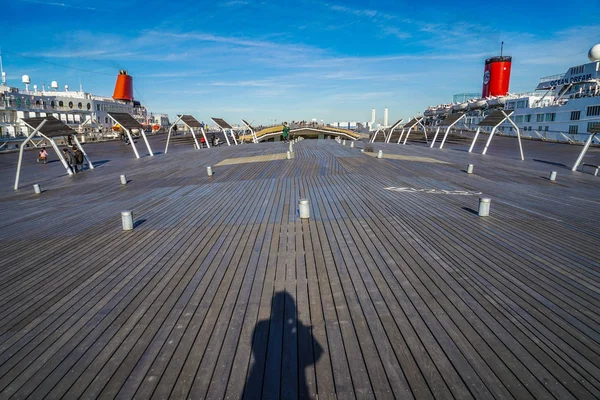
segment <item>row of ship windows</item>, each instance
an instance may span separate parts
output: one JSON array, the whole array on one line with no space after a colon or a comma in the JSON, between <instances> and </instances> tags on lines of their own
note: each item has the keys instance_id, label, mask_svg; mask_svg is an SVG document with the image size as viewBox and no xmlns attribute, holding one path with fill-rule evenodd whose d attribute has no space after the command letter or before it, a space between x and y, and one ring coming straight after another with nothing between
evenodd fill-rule
<instances>
[{"instance_id":1,"label":"row of ship windows","mask_svg":"<svg viewBox=\"0 0 600 400\"><path fill-rule=\"evenodd\" d=\"M28 98L23 101L20 97L15 99L6 99L6 106L15 106L20 109L22 106L29 107L31 106L31 102ZM96 111L122 112L126 112L128 107L122 107L111 105L106 105L96 104ZM61 108L65 107L65 103L61 100L57 101L59 102L50 101L49 105L53 110L57 105ZM45 101L37 100L36 99L35 106L40 107L44 107L48 104ZM68 104L68 108L73 109L75 105L71 100ZM78 109L83 109L83 103L78 101L77 106ZM91 111L91 103L86 103L86 109Z\"/></svg>"},{"instance_id":2,"label":"row of ship windows","mask_svg":"<svg viewBox=\"0 0 600 400\"><path fill-rule=\"evenodd\" d=\"M579 132L579 126L577 125L570 125L568 131L569 134L578 134ZM600 125L600 122L588 122L587 127L587 132L589 133L591 129L595 126ZM549 126L538 126L537 132L547 131L549 131ZM531 126L526 126L521 128L523 132L528 131L532 131L533 127ZM512 127L510 127L510 131L514 131Z\"/></svg>"},{"instance_id":3,"label":"row of ship windows","mask_svg":"<svg viewBox=\"0 0 600 400\"><path fill-rule=\"evenodd\" d=\"M536 114L536 122L554 122L556 119L556 113L548 113L544 114ZM515 123L530 122L531 122L531 118L532 116L533 115L529 114L527 115L523 115L515 116Z\"/></svg>"}]
</instances>

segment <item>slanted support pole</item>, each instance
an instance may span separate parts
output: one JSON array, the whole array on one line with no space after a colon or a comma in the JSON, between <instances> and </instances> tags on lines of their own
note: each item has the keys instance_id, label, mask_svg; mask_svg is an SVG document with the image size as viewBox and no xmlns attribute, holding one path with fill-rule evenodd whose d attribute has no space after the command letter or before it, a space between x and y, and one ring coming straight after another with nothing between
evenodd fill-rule
<instances>
[{"instance_id":1,"label":"slanted support pole","mask_svg":"<svg viewBox=\"0 0 600 400\"><path fill-rule=\"evenodd\" d=\"M426 144L428 144L427 128L426 127L420 120L418 123L418 125L419 125L423 128L424 136L425 136Z\"/></svg>"},{"instance_id":2,"label":"slanted support pole","mask_svg":"<svg viewBox=\"0 0 600 400\"><path fill-rule=\"evenodd\" d=\"M370 141L370 143L374 143L377 136L381 129L382 128L378 128L373 135Z\"/></svg>"},{"instance_id":3,"label":"slanted support pole","mask_svg":"<svg viewBox=\"0 0 600 400\"><path fill-rule=\"evenodd\" d=\"M468 152L471 153L473 149L477 139L480 132L481 128L479 125L477 129L471 145Z\"/></svg>"},{"instance_id":4,"label":"slanted support pole","mask_svg":"<svg viewBox=\"0 0 600 400\"><path fill-rule=\"evenodd\" d=\"M90 169L92 170L95 168L94 167L88 156L83 147L80 143L77 137L77 135L72 135L75 142L77 146L84 156L85 160L88 164Z\"/></svg>"},{"instance_id":5,"label":"slanted support pole","mask_svg":"<svg viewBox=\"0 0 600 400\"><path fill-rule=\"evenodd\" d=\"M135 156L139 159L140 157L134 142L130 132L129 129L127 129L123 127L120 128L123 129L124 129L128 137L129 142L133 149Z\"/></svg>"},{"instance_id":6,"label":"slanted support pole","mask_svg":"<svg viewBox=\"0 0 600 400\"><path fill-rule=\"evenodd\" d=\"M18 190L20 174L21 167L22 165L22 161L24 150L26 146L25 146L31 139L44 125L47 121L48 120L44 119L37 128L33 130L33 131L26 139L21 145L20 149L19 150L19 156L17 168L15 181L14 190Z\"/></svg>"},{"instance_id":7,"label":"slanted support pole","mask_svg":"<svg viewBox=\"0 0 600 400\"><path fill-rule=\"evenodd\" d=\"M494 126L491 132L482 154L485 155L490 144L497 128L509 117L503 112L505 118L502 119L499 123Z\"/></svg>"},{"instance_id":8,"label":"slanted support pole","mask_svg":"<svg viewBox=\"0 0 600 400\"><path fill-rule=\"evenodd\" d=\"M231 145L229 139L228 140L227 130L225 128L221 128L222 131L224 135L228 146L230 146Z\"/></svg>"},{"instance_id":9,"label":"slanted support pole","mask_svg":"<svg viewBox=\"0 0 600 400\"><path fill-rule=\"evenodd\" d=\"M449 133L449 132L453 126L457 124L460 120L466 116L466 114L464 114L459 118L447 128L444 136L442 140L439 148L442 149L445 142Z\"/></svg>"},{"instance_id":10,"label":"slanted support pole","mask_svg":"<svg viewBox=\"0 0 600 400\"><path fill-rule=\"evenodd\" d=\"M204 128L201 127L201 132L203 136L208 149L210 148L210 145L207 138Z\"/></svg>"},{"instance_id":11,"label":"slanted support pole","mask_svg":"<svg viewBox=\"0 0 600 400\"><path fill-rule=\"evenodd\" d=\"M507 115L503 110L502 112L506 117L506 118L509 122L515 129L517 133L518 142L519 146L521 160L524 160L524 157L522 145L520 131L518 127L512 120L510 117L510 115Z\"/></svg>"},{"instance_id":12,"label":"slanted support pole","mask_svg":"<svg viewBox=\"0 0 600 400\"><path fill-rule=\"evenodd\" d=\"M172 130L182 118L182 114L181 116L178 116L174 123L174 125L173 123L169 129L165 150L165 154L167 153Z\"/></svg>"},{"instance_id":13,"label":"slanted support pole","mask_svg":"<svg viewBox=\"0 0 600 400\"><path fill-rule=\"evenodd\" d=\"M576 170L580 163L582 163L584 157L594 139L596 135L596 133L591 133L589 138L586 142L581 152L572 168L572 171L576 171Z\"/></svg>"},{"instance_id":14,"label":"slanted support pole","mask_svg":"<svg viewBox=\"0 0 600 400\"><path fill-rule=\"evenodd\" d=\"M441 126L438 126L436 130L436 132L432 140L432 142L430 146L430 148L434 148L433 147L438 136L439 132L441 128Z\"/></svg>"},{"instance_id":15,"label":"slanted support pole","mask_svg":"<svg viewBox=\"0 0 600 400\"><path fill-rule=\"evenodd\" d=\"M146 136L143 128L139 128L141 134L143 138L149 152L150 156L154 156L153 152L150 146Z\"/></svg>"},{"instance_id":16,"label":"slanted support pole","mask_svg":"<svg viewBox=\"0 0 600 400\"><path fill-rule=\"evenodd\" d=\"M400 143L403 137L405 132L405 128L403 128L399 137L397 144L401 144Z\"/></svg>"},{"instance_id":17,"label":"slanted support pole","mask_svg":"<svg viewBox=\"0 0 600 400\"><path fill-rule=\"evenodd\" d=\"M73 173L67 162L63 156L63 155L53 138L49 138L49 140L59 159L65 168L68 174L72 176Z\"/></svg>"},{"instance_id":18,"label":"slanted support pole","mask_svg":"<svg viewBox=\"0 0 600 400\"><path fill-rule=\"evenodd\" d=\"M194 140L196 149L199 150L200 148L200 146L197 140L194 129L195 128L189 127L190 130Z\"/></svg>"},{"instance_id":19,"label":"slanted support pole","mask_svg":"<svg viewBox=\"0 0 600 400\"><path fill-rule=\"evenodd\" d=\"M406 145L407 140L414 126L414 125L410 127L403 142L403 145Z\"/></svg>"}]
</instances>

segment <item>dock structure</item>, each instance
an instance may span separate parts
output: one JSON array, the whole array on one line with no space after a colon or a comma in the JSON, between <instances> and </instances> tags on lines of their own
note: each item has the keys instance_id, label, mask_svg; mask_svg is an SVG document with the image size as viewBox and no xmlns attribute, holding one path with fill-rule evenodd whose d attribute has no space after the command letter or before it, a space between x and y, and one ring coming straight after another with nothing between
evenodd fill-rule
<instances>
[{"instance_id":1,"label":"dock structure","mask_svg":"<svg viewBox=\"0 0 600 400\"><path fill-rule=\"evenodd\" d=\"M384 151L382 160L360 151L366 144L358 140L354 149L331 140L302 140L294 146L294 159L285 159L286 144L274 143L214 148L209 152L197 152L190 146L173 147L168 153L139 159L122 157L132 151L120 141L84 145L96 162L94 170L67 177L54 153L45 165L35 164L35 152L25 151L21 190L13 191L11 177L19 155L0 154L0 240L0 398L35 398L381 398L600 398L600 277L599 178L590 173L569 171L580 147L524 140L525 162L515 155L515 138L497 137L487 155L467 153L462 144L447 143L445 152L432 152L427 145L368 144L371 152ZM488 217L477 216L477 203L483 197L492 199ZM132 210L133 230L122 231L120 211ZM600 164L600 148L589 147L585 162ZM311 217L301 219L298 210L299 199L308 199ZM46 189L37 195L29 187L38 182ZM119 174L126 169L128 184L120 185ZM559 171L555 182L547 178L549 170ZM148 140L157 146L163 138L151 135ZM466 164L475 164L474 174L465 173ZM213 175L203 172L210 165Z\"/></svg>"}]
</instances>

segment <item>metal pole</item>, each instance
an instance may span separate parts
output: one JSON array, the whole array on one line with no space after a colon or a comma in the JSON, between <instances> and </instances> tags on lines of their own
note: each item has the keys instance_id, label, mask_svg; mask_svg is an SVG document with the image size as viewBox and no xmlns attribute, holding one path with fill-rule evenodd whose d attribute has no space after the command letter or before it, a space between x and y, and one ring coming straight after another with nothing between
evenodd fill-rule
<instances>
[{"instance_id":1,"label":"metal pole","mask_svg":"<svg viewBox=\"0 0 600 400\"><path fill-rule=\"evenodd\" d=\"M167 141L165 149L165 155L167 152L171 134L173 127L175 127L180 120L181 120L182 116L178 116L174 123L171 126L169 129L168 134Z\"/></svg>"},{"instance_id":2,"label":"metal pole","mask_svg":"<svg viewBox=\"0 0 600 400\"><path fill-rule=\"evenodd\" d=\"M441 126L438 126L435 134L432 140L432 142L430 146L430 148L434 148L433 147L438 136L439 132L441 128Z\"/></svg>"},{"instance_id":3,"label":"metal pole","mask_svg":"<svg viewBox=\"0 0 600 400\"><path fill-rule=\"evenodd\" d=\"M400 144L401 141L405 131L405 128L403 128L399 137L397 144Z\"/></svg>"},{"instance_id":4,"label":"metal pole","mask_svg":"<svg viewBox=\"0 0 600 400\"><path fill-rule=\"evenodd\" d=\"M403 145L406 145L406 143L412 129L413 129L414 125L410 127L406 135L405 140L404 139Z\"/></svg>"},{"instance_id":5,"label":"metal pole","mask_svg":"<svg viewBox=\"0 0 600 400\"><path fill-rule=\"evenodd\" d=\"M143 128L139 128L140 130L140 132L144 140L150 155L150 156L154 156L153 152L150 146L146 136Z\"/></svg>"},{"instance_id":6,"label":"metal pole","mask_svg":"<svg viewBox=\"0 0 600 400\"><path fill-rule=\"evenodd\" d=\"M235 134L233 129L229 129L231 135L232 135L234 142L235 145L238 145L237 138L236 140Z\"/></svg>"},{"instance_id":7,"label":"metal pole","mask_svg":"<svg viewBox=\"0 0 600 400\"><path fill-rule=\"evenodd\" d=\"M43 126L47 121L45 118L40 124L26 139L21 145L20 149L19 150L19 156L16 175L15 181L14 190L18 190L19 180L20 176L20 172L22 164L22 159L25 147L25 145Z\"/></svg>"},{"instance_id":8,"label":"metal pole","mask_svg":"<svg viewBox=\"0 0 600 400\"><path fill-rule=\"evenodd\" d=\"M487 142L483 151L482 154L485 155L490 144L497 127L497 126L498 125L494 126L491 132Z\"/></svg>"},{"instance_id":9,"label":"metal pole","mask_svg":"<svg viewBox=\"0 0 600 400\"><path fill-rule=\"evenodd\" d=\"M482 217L487 216L489 216L491 202L491 198L480 198L479 200L479 204L478 215Z\"/></svg>"},{"instance_id":10,"label":"metal pole","mask_svg":"<svg viewBox=\"0 0 600 400\"><path fill-rule=\"evenodd\" d=\"M199 150L200 148L200 146L198 142L193 128L190 127L191 132L195 143L196 149Z\"/></svg>"},{"instance_id":11,"label":"metal pole","mask_svg":"<svg viewBox=\"0 0 600 400\"><path fill-rule=\"evenodd\" d=\"M85 160L88 164L91 170L92 169L93 171L94 167L92 163L89 159L86 152L81 144L78 140L76 135L73 135L73 137L77 146L84 156Z\"/></svg>"},{"instance_id":12,"label":"metal pole","mask_svg":"<svg viewBox=\"0 0 600 400\"><path fill-rule=\"evenodd\" d=\"M308 199L300 199L299 202L299 215L301 219L309 219L310 217L310 210L309 203Z\"/></svg>"},{"instance_id":13,"label":"metal pole","mask_svg":"<svg viewBox=\"0 0 600 400\"><path fill-rule=\"evenodd\" d=\"M211 148L210 147L210 145L207 138L204 128L201 127L200 129L205 141L206 146L207 144L207 149Z\"/></svg>"},{"instance_id":14,"label":"metal pole","mask_svg":"<svg viewBox=\"0 0 600 400\"><path fill-rule=\"evenodd\" d=\"M129 230L133 230L133 215L132 211L123 211L121 212L122 222L122 230L126 231Z\"/></svg>"},{"instance_id":15,"label":"metal pole","mask_svg":"<svg viewBox=\"0 0 600 400\"><path fill-rule=\"evenodd\" d=\"M131 145L134 151L135 156L139 159L140 157L134 142L130 132L129 130L123 127L120 128L124 129L128 137L130 145Z\"/></svg>"},{"instance_id":16,"label":"metal pole","mask_svg":"<svg viewBox=\"0 0 600 400\"><path fill-rule=\"evenodd\" d=\"M51 143L56 152L59 159L65 168L68 174L68 175L72 175L73 173L67 162L63 156L62 153L59 148L54 139L50 138L49 140Z\"/></svg>"},{"instance_id":17,"label":"metal pole","mask_svg":"<svg viewBox=\"0 0 600 400\"><path fill-rule=\"evenodd\" d=\"M230 144L227 134L226 129L220 127L220 128L222 131L224 135L228 146L230 146Z\"/></svg>"},{"instance_id":18,"label":"metal pole","mask_svg":"<svg viewBox=\"0 0 600 400\"><path fill-rule=\"evenodd\" d=\"M479 127L477 129L471 145L468 152L471 153L474 147L476 141L480 132L481 127L477 126Z\"/></svg>"},{"instance_id":19,"label":"metal pole","mask_svg":"<svg viewBox=\"0 0 600 400\"><path fill-rule=\"evenodd\" d=\"M591 133L589 138L586 142L572 169L572 171L576 171L577 168L582 161L592 142L596 134L597 133Z\"/></svg>"}]
</instances>

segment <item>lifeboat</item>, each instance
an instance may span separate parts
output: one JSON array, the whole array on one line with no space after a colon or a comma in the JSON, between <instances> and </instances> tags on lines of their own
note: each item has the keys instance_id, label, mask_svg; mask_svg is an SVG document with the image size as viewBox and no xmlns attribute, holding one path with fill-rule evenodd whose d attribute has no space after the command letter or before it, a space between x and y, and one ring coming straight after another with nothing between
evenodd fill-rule
<instances>
[{"instance_id":1,"label":"lifeboat","mask_svg":"<svg viewBox=\"0 0 600 400\"><path fill-rule=\"evenodd\" d=\"M497 97L489 99L487 103L489 107L502 107L506 103L507 97L505 96L503 97Z\"/></svg>"},{"instance_id":2,"label":"lifeboat","mask_svg":"<svg viewBox=\"0 0 600 400\"><path fill-rule=\"evenodd\" d=\"M470 110L476 110L485 108L487 105L487 101L484 99L479 99L481 100L476 100L469 103L467 109Z\"/></svg>"},{"instance_id":3,"label":"lifeboat","mask_svg":"<svg viewBox=\"0 0 600 400\"><path fill-rule=\"evenodd\" d=\"M153 131L158 131L161 127L162 126L155 124L157 125L153 125L152 128Z\"/></svg>"},{"instance_id":4,"label":"lifeboat","mask_svg":"<svg viewBox=\"0 0 600 400\"><path fill-rule=\"evenodd\" d=\"M112 127L112 130L116 132L120 131L121 129L120 125L116 125Z\"/></svg>"},{"instance_id":5,"label":"lifeboat","mask_svg":"<svg viewBox=\"0 0 600 400\"><path fill-rule=\"evenodd\" d=\"M462 103L456 104L452 106L452 111L455 112L460 112L466 110L468 106L468 104L469 103L466 102Z\"/></svg>"},{"instance_id":6,"label":"lifeboat","mask_svg":"<svg viewBox=\"0 0 600 400\"><path fill-rule=\"evenodd\" d=\"M425 110L424 115L425 117L429 117L434 115L434 111L435 110L427 108L429 109Z\"/></svg>"}]
</instances>

